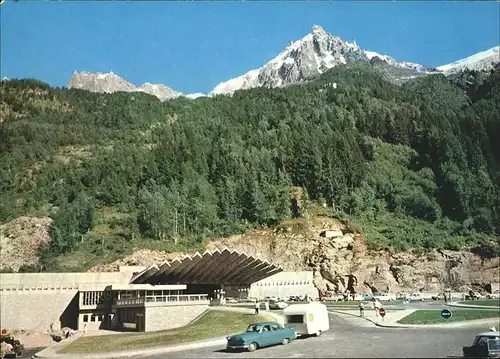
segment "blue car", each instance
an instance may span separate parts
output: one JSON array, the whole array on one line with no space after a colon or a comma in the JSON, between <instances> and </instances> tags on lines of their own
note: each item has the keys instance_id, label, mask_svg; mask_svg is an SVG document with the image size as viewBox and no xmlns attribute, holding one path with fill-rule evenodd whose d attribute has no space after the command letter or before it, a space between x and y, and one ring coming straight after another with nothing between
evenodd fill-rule
<instances>
[{"instance_id":1,"label":"blue car","mask_svg":"<svg viewBox=\"0 0 500 359\"><path fill-rule=\"evenodd\" d=\"M280 324L276 322L262 322L249 325L246 331L242 333L228 337L227 338L227 350L246 349L251 352L259 348L280 344L286 345L297 337L294 328L285 328Z\"/></svg>"}]
</instances>

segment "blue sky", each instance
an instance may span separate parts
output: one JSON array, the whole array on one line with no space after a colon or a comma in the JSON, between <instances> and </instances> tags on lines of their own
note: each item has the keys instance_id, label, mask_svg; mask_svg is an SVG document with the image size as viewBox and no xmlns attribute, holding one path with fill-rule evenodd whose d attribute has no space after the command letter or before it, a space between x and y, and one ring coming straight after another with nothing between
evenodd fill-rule
<instances>
[{"instance_id":1,"label":"blue sky","mask_svg":"<svg viewBox=\"0 0 500 359\"><path fill-rule=\"evenodd\" d=\"M208 92L219 83L259 67L277 55L290 40L297 40L310 32L313 24L321 25L328 31L346 40L355 40L362 48L393 56L398 60L422 63L432 66L445 64L498 45L500 2L421 2L417 1L397 2L263 2L259 1L217 2L63 2L21 1L16 3L8 2L1 5L1 76L11 78L33 77L57 86L65 86L74 71L108 72L112 71L136 85L146 82L162 83L185 93Z\"/></svg>"}]
</instances>

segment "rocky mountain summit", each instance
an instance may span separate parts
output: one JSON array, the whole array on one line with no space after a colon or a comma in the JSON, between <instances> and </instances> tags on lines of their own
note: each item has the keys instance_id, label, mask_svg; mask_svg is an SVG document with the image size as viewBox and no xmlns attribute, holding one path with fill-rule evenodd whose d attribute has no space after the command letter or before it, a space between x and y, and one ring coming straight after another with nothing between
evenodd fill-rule
<instances>
[{"instance_id":1,"label":"rocky mountain summit","mask_svg":"<svg viewBox=\"0 0 500 359\"><path fill-rule=\"evenodd\" d=\"M163 101L169 100L181 96L182 94L162 84L156 84L146 83L138 87L134 85L112 72L108 73L97 73L81 72L79 73L75 71L68 84L68 88L73 88L86 90L99 93L128 92L143 92L154 96Z\"/></svg>"},{"instance_id":2,"label":"rocky mountain summit","mask_svg":"<svg viewBox=\"0 0 500 359\"><path fill-rule=\"evenodd\" d=\"M137 91L137 87L112 72L108 73L95 73L83 72L79 73L75 71L68 84L68 88L83 89L93 92L104 93L110 93L122 91L125 92L132 92Z\"/></svg>"},{"instance_id":3,"label":"rocky mountain summit","mask_svg":"<svg viewBox=\"0 0 500 359\"><path fill-rule=\"evenodd\" d=\"M222 83L215 87L209 95L230 94L234 91L256 87L266 87L270 88L284 86L302 81L325 72L338 65L353 63L359 61L370 61L377 58L388 66L406 70L402 76L408 79L436 71L424 65L407 62L398 62L388 55L381 55L375 52L362 50L355 42L349 42L327 32L320 25L314 25L311 33L287 46L278 56L259 69L252 70L241 76Z\"/></svg>"}]
</instances>

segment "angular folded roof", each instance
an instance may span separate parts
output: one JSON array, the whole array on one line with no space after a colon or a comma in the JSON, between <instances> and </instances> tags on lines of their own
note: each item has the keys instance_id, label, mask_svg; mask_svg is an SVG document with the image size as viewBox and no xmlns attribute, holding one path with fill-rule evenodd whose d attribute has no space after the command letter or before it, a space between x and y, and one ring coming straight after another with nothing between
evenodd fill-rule
<instances>
[{"instance_id":1,"label":"angular folded roof","mask_svg":"<svg viewBox=\"0 0 500 359\"><path fill-rule=\"evenodd\" d=\"M130 283L137 284L145 283L152 284L207 284L248 286L258 281L283 271L283 268L274 264L261 260L238 251L225 248L224 250L206 251L201 254L197 252L193 255L186 255L184 258L171 261L164 261L158 265L154 264L131 278Z\"/></svg>"}]
</instances>

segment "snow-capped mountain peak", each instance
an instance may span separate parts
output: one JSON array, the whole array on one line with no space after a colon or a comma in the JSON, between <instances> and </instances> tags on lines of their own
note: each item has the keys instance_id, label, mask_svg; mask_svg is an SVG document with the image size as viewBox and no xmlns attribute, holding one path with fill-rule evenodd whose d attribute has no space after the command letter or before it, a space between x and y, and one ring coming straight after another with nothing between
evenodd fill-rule
<instances>
[{"instance_id":1,"label":"snow-capped mountain peak","mask_svg":"<svg viewBox=\"0 0 500 359\"><path fill-rule=\"evenodd\" d=\"M327 32L320 25L314 25L311 32L304 37L291 43L273 59L260 68L248 72L243 75L222 83L215 87L209 95L230 94L237 90L263 86L270 88L284 86L295 83L322 73L335 66L362 60L369 61L362 49L355 43L345 41Z\"/></svg>"},{"instance_id":2,"label":"snow-capped mountain peak","mask_svg":"<svg viewBox=\"0 0 500 359\"><path fill-rule=\"evenodd\" d=\"M487 50L477 53L465 58L459 60L452 63L440 66L436 69L443 72L446 76L468 70L483 71L488 71L494 68L500 61L500 45Z\"/></svg>"}]
</instances>

